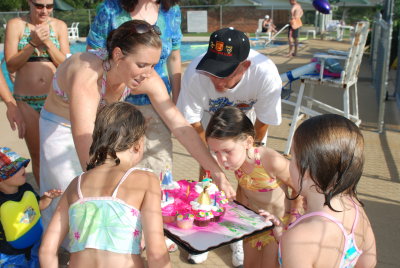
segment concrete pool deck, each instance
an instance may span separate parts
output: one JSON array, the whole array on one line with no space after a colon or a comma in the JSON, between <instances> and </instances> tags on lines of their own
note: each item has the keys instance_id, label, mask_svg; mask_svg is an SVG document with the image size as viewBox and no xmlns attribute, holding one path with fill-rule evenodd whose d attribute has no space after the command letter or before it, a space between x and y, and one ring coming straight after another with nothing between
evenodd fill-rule
<instances>
[{"instance_id":1,"label":"concrete pool deck","mask_svg":"<svg viewBox=\"0 0 400 268\"><path fill-rule=\"evenodd\" d=\"M400 241L400 128L399 111L394 101L390 98L386 103L385 130L381 135L377 131L377 118L378 110L375 92L371 82L371 75L368 55L365 55L360 72L358 85L360 115L362 120L361 129L365 139L365 167L358 189L359 196L364 204L374 230L377 242L378 262L377 267L386 268L396 268L400 262L400 256L397 249ZM308 63L314 53L331 49L346 50L350 45L345 42L314 40L304 41L304 46L300 48L298 57L292 58L285 58L288 48L284 46L273 48L268 48L262 51L272 59L276 64L280 73L282 73ZM196 178L198 174L198 165L174 137L174 160L173 173L175 180ZM1 146L9 146L22 155L28 157L28 151L23 140L19 140L16 133L11 131L5 115L5 105L0 104L0 120ZM279 126L272 126L269 131L268 146L278 151L283 152L288 134L291 111L291 107L283 106L283 123ZM233 267L231 263L231 251L227 245L211 252L207 261L197 266L214 268ZM181 249L170 254L173 267L194 267L187 260L187 253ZM329 89L322 87L316 87L315 94L325 99L340 101L341 95L337 89ZM29 181L36 186L32 180L31 165L27 169ZM236 182L232 174L227 173L231 183L236 187ZM299 82L295 81L293 85L294 90L298 90ZM184 62L183 67L184 69L189 62Z\"/></svg>"}]
</instances>

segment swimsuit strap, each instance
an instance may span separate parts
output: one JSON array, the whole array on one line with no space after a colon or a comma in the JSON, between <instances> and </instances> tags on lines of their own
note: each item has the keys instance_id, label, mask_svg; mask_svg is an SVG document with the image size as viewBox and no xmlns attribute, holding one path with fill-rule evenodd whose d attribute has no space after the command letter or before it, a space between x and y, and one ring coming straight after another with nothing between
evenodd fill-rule
<instances>
[{"instance_id":1,"label":"swimsuit strap","mask_svg":"<svg viewBox=\"0 0 400 268\"><path fill-rule=\"evenodd\" d=\"M319 216L324 217L330 220L338 225L342 231L346 238L347 236L347 234L341 222L334 217L329 214L325 212L319 211L310 213L304 215L299 218L289 226L289 229L292 228L304 219L315 216Z\"/></svg>"},{"instance_id":2,"label":"swimsuit strap","mask_svg":"<svg viewBox=\"0 0 400 268\"><path fill-rule=\"evenodd\" d=\"M350 199L352 202L355 208L356 212L355 221L354 219L353 225L351 231L351 233L354 233L354 230L358 222L359 214L359 210L357 204L353 201L354 200L350 198Z\"/></svg>"},{"instance_id":3,"label":"swimsuit strap","mask_svg":"<svg viewBox=\"0 0 400 268\"><path fill-rule=\"evenodd\" d=\"M256 146L254 149L255 164L257 165L261 165L260 155L259 150Z\"/></svg>"},{"instance_id":4,"label":"swimsuit strap","mask_svg":"<svg viewBox=\"0 0 400 268\"><path fill-rule=\"evenodd\" d=\"M133 171L139 169L137 168L132 168L128 170L120 180L118 184L113 192L112 197L115 198L117 194L118 190L120 186L130 174ZM78 178L77 190L79 199L82 199L83 197L83 195L81 189L81 182L82 176L84 173L85 172L81 173L79 177Z\"/></svg>"},{"instance_id":5,"label":"swimsuit strap","mask_svg":"<svg viewBox=\"0 0 400 268\"><path fill-rule=\"evenodd\" d=\"M81 189L81 181L82 175L85 173L83 172L79 175L78 179L77 190L79 199L82 199L83 197L83 195Z\"/></svg>"},{"instance_id":6,"label":"swimsuit strap","mask_svg":"<svg viewBox=\"0 0 400 268\"><path fill-rule=\"evenodd\" d=\"M291 228L292 228L302 220L306 218L312 217L315 216L319 216L327 218L335 223L339 226L343 233L346 238L347 238L348 235L342 223L337 219L331 215L325 212L319 211L310 213L304 215L299 218L288 227ZM356 214L355 219L352 226L351 233L353 233L358 221L359 214L358 207L352 199L351 200L356 210Z\"/></svg>"},{"instance_id":7,"label":"swimsuit strap","mask_svg":"<svg viewBox=\"0 0 400 268\"><path fill-rule=\"evenodd\" d=\"M105 96L106 92L106 86L107 74L107 70L104 69L103 76L102 74L101 91L101 97L102 101L104 96Z\"/></svg>"},{"instance_id":8,"label":"swimsuit strap","mask_svg":"<svg viewBox=\"0 0 400 268\"><path fill-rule=\"evenodd\" d=\"M124 175L120 180L114 191L112 195L113 199L114 197L115 199L118 192L118 190L120 186L126 179L134 170L138 170L138 168L132 167L134 168L130 168Z\"/></svg>"}]
</instances>

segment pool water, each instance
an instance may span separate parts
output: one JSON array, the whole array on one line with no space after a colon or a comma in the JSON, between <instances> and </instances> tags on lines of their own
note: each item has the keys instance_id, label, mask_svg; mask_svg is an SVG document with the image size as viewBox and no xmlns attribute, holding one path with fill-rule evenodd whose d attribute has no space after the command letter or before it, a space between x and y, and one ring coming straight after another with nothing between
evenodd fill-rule
<instances>
[{"instance_id":1,"label":"pool water","mask_svg":"<svg viewBox=\"0 0 400 268\"><path fill-rule=\"evenodd\" d=\"M201 54L207 51L208 43L204 42L182 42L181 45L181 58L182 62L191 60ZM78 52L82 52L86 50L86 43L81 43L76 42L78 43L71 44L71 53L73 54Z\"/></svg>"},{"instance_id":2,"label":"pool water","mask_svg":"<svg viewBox=\"0 0 400 268\"><path fill-rule=\"evenodd\" d=\"M208 42L181 42L181 56L182 62L189 61L198 56L206 52L208 47ZM74 42L76 43L71 44L70 48L72 54L85 51L86 49L86 43L78 42ZM13 85L9 78L5 62L3 62L1 66L4 75L6 79L8 85L11 91L13 91ZM252 49L258 50L266 47L257 43L255 46L252 46ZM4 56L2 52L0 55L0 60L1 62ZM269 46L274 46L281 45L283 44L269 44Z\"/></svg>"}]
</instances>

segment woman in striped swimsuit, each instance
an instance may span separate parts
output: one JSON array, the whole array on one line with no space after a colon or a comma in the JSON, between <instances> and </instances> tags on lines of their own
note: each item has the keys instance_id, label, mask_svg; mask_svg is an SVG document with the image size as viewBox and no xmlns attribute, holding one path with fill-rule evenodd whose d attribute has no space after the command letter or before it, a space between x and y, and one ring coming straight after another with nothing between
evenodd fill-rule
<instances>
[{"instance_id":1,"label":"woman in striped swimsuit","mask_svg":"<svg viewBox=\"0 0 400 268\"><path fill-rule=\"evenodd\" d=\"M19 132L19 138L24 138L28 148L32 161L33 174L38 185L40 181L39 176L39 115L45 101L54 74L57 66L66 59L66 54L70 52L68 39L67 26L63 21L50 17L54 5L53 0L29 0L30 11L26 16L14 18L8 21L6 30L5 47L5 59L9 73L15 74L14 97L17 105L12 107L8 107L8 111L14 114L12 118L23 117L23 130Z\"/></svg>"}]
</instances>

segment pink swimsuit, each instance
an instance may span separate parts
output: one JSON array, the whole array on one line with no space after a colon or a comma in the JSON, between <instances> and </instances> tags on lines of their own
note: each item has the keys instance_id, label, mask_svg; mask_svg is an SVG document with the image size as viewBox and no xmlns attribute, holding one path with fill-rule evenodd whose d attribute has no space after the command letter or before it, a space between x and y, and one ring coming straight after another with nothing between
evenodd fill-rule
<instances>
[{"instance_id":1,"label":"pink swimsuit","mask_svg":"<svg viewBox=\"0 0 400 268\"><path fill-rule=\"evenodd\" d=\"M302 216L289 226L288 229L292 228L302 220L309 217L318 216L324 217L330 220L336 224L341 229L343 234L345 238L345 244L342 255L341 262L339 268L350 268L355 266L359 257L362 253L362 250L358 249L358 248L355 242L354 230L358 222L359 212L358 206L353 202L354 206L356 210L356 214L354 222L351 231L348 235L343 225L343 224L334 217L327 213L323 212L314 212L306 214ZM278 257L280 265L282 265L281 249L279 245Z\"/></svg>"}]
</instances>

